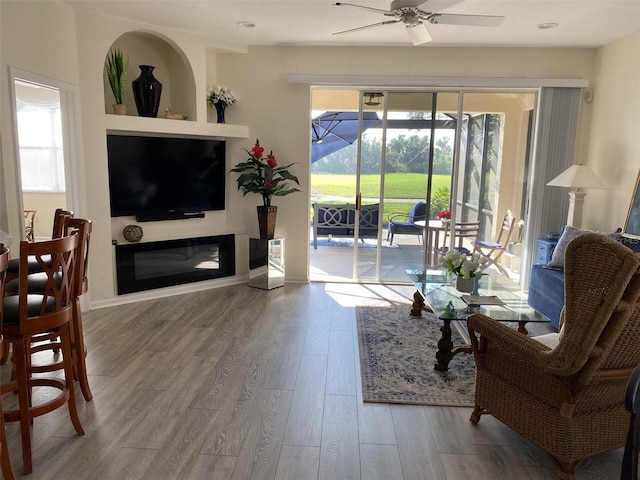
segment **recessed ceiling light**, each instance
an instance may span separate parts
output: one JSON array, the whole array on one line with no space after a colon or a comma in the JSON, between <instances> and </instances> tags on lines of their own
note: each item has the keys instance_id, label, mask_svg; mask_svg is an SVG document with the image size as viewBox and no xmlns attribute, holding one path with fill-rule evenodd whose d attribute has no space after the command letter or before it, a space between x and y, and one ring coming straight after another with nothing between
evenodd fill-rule
<instances>
[{"instance_id":1,"label":"recessed ceiling light","mask_svg":"<svg viewBox=\"0 0 640 480\"><path fill-rule=\"evenodd\" d=\"M239 27L244 28L253 28L257 25L255 23L248 21L240 21L235 24Z\"/></svg>"},{"instance_id":2,"label":"recessed ceiling light","mask_svg":"<svg viewBox=\"0 0 640 480\"><path fill-rule=\"evenodd\" d=\"M560 25L557 23L540 23L542 24L538 24L537 27L539 29L551 29L556 28Z\"/></svg>"}]
</instances>

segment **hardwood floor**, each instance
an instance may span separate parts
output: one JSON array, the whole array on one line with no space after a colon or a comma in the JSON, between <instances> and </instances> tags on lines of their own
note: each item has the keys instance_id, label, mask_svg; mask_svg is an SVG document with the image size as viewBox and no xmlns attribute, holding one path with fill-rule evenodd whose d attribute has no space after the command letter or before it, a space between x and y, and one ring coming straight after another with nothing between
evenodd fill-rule
<instances>
[{"instance_id":1,"label":"hardwood floor","mask_svg":"<svg viewBox=\"0 0 640 480\"><path fill-rule=\"evenodd\" d=\"M408 301L414 289L402 286L331 284L288 285L268 292L242 285L85 312L83 317L93 401L85 402L77 388L76 396L85 435L77 438L64 408L35 420L33 431L33 473L24 479L101 480L111 479L322 480L557 479L554 466L543 452L488 415L475 427L468 421L471 409L362 403L354 307L366 301ZM579 471L578 479L619 479L622 454L618 451L587 461ZM12 463L19 479L22 473L18 424L6 425ZM5 366L2 377L11 374Z\"/></svg>"}]
</instances>

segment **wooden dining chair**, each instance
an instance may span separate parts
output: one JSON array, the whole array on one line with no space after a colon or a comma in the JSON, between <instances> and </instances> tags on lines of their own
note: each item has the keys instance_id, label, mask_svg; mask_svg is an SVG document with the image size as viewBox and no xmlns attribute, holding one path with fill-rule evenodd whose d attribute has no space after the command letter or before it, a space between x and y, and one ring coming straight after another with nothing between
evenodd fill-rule
<instances>
[{"instance_id":1,"label":"wooden dining chair","mask_svg":"<svg viewBox=\"0 0 640 480\"><path fill-rule=\"evenodd\" d=\"M92 396L88 380L85 358L87 354L84 340L80 302L80 296L88 292L88 270L89 248L92 229L92 222L86 219L78 218L67 218L65 233L77 233L79 240L76 255L76 261L80 264L76 271L76 277L74 281L75 292L73 306L73 317L71 327L72 358L74 369L74 379L78 380L85 400L90 401ZM48 350L58 353L60 346L58 332L49 332L32 338L31 355ZM46 287L47 273L41 272L27 275L27 289L30 294L42 294ZM55 371L63 368L62 360L47 363L30 365L32 373L39 373ZM5 292L9 295L17 295L19 290L20 282L16 279L7 283Z\"/></svg>"},{"instance_id":2,"label":"wooden dining chair","mask_svg":"<svg viewBox=\"0 0 640 480\"><path fill-rule=\"evenodd\" d=\"M5 340L12 345L12 361L15 368L15 378L1 386L0 393L17 393L18 409L3 412L5 421L19 421L22 441L23 468L25 475L33 471L31 442L33 419L67 405L71 421L77 434L84 435L75 402L71 340L71 329L75 293L74 281L78 274L77 269L81 266L76 257L79 235L75 234L42 242L20 242L19 295L4 296L3 327ZM31 341L33 336L54 331L59 335L64 374L63 378L57 375L31 375ZM28 289L28 257L33 257L46 275L46 287L41 294L29 294ZM58 396L50 393L51 388L59 390Z\"/></svg>"},{"instance_id":3,"label":"wooden dining chair","mask_svg":"<svg viewBox=\"0 0 640 480\"><path fill-rule=\"evenodd\" d=\"M66 219L74 216L73 212L62 208L57 208L54 213L52 235L52 239L58 238L62 237L64 232ZM19 258L10 259L7 271L7 281L10 281L18 277L18 271L20 262ZM28 262L29 273L35 273L41 271L40 267L34 259Z\"/></svg>"},{"instance_id":4,"label":"wooden dining chair","mask_svg":"<svg viewBox=\"0 0 640 480\"><path fill-rule=\"evenodd\" d=\"M504 216L500 230L497 238L495 242L487 241L477 241L474 246L474 251L487 258L486 268L493 264L504 276L508 277L509 275L505 268L499 263L500 259L507 249L515 224L515 217L513 217L509 214Z\"/></svg>"},{"instance_id":5,"label":"wooden dining chair","mask_svg":"<svg viewBox=\"0 0 640 480\"><path fill-rule=\"evenodd\" d=\"M11 464L8 450L2 405L0 401L0 470L4 479L7 480L14 480L15 476ZM4 298L4 291L6 275L6 270L8 266L9 256L9 249L0 244L0 298ZM2 329L3 315L3 302L0 302L0 355L2 355L3 345Z\"/></svg>"},{"instance_id":6,"label":"wooden dining chair","mask_svg":"<svg viewBox=\"0 0 640 480\"><path fill-rule=\"evenodd\" d=\"M480 226L480 222L454 222L454 229L453 248L462 253L471 254L471 250L467 246L473 247L477 243ZM436 258L445 255L448 251L450 247L449 243L450 235L450 227L445 232L442 246L436 249Z\"/></svg>"}]
</instances>

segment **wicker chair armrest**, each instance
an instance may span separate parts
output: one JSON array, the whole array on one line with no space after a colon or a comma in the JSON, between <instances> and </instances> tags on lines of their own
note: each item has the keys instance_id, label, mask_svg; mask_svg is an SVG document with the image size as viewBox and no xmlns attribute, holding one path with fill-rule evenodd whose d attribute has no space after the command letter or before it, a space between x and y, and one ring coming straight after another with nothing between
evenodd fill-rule
<instances>
[{"instance_id":1,"label":"wicker chair armrest","mask_svg":"<svg viewBox=\"0 0 640 480\"><path fill-rule=\"evenodd\" d=\"M484 353L486 342L494 342L500 345L502 349L518 357L520 361L528 363L535 366L539 366L540 357L552 349L547 346L485 315L479 314L474 314L467 319L467 324L474 353Z\"/></svg>"}]
</instances>

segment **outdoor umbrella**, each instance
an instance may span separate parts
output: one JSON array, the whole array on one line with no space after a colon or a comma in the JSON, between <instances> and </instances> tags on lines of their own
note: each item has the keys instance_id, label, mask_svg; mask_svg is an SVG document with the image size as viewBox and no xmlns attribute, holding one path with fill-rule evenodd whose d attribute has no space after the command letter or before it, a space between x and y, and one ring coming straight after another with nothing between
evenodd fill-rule
<instances>
[{"instance_id":1,"label":"outdoor umbrella","mask_svg":"<svg viewBox=\"0 0 640 480\"><path fill-rule=\"evenodd\" d=\"M350 145L358 138L358 112L328 111L312 119L312 148L311 163L316 162L326 156ZM381 124L376 112L363 112L363 118L362 131L364 131L372 126Z\"/></svg>"}]
</instances>

